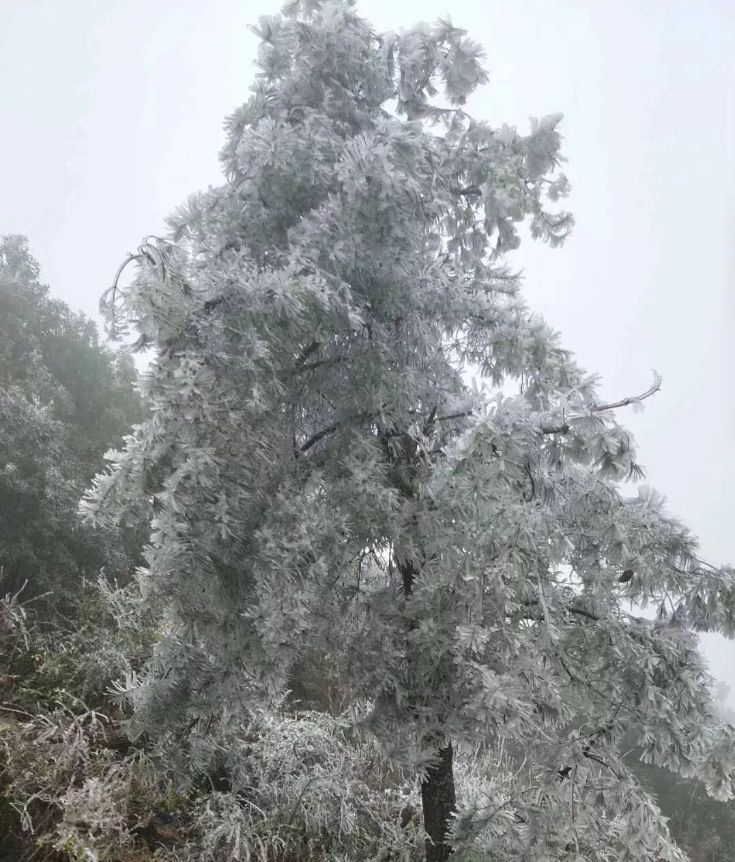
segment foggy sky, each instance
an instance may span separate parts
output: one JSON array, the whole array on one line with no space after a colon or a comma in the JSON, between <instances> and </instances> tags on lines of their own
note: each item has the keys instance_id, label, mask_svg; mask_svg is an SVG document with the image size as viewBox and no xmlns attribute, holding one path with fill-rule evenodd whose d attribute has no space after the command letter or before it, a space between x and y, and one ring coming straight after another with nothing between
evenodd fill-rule
<instances>
[{"instance_id":1,"label":"foggy sky","mask_svg":"<svg viewBox=\"0 0 735 862\"><path fill-rule=\"evenodd\" d=\"M577 228L565 247L556 251L528 242L508 262L524 270L527 301L561 332L583 366L602 375L604 398L615 399L647 389L653 367L664 376L663 388L642 414L618 414L636 436L649 481L668 497L670 508L700 536L703 556L712 563L735 562L735 346L735 15L731 0L424 0L362 0L357 8L378 29L396 29L447 14L485 47L492 82L471 100L470 111L483 118L528 129L528 117L564 111L562 130ZM0 0L0 233L25 233L55 296L92 315L120 260L148 234L162 231L164 217L194 191L221 182L217 154L223 142L222 119L248 96L257 39L246 29L259 15L278 12L278 2L221 0ZM704 645L713 673L735 687L735 647L721 639L707 638Z\"/></svg>"}]
</instances>

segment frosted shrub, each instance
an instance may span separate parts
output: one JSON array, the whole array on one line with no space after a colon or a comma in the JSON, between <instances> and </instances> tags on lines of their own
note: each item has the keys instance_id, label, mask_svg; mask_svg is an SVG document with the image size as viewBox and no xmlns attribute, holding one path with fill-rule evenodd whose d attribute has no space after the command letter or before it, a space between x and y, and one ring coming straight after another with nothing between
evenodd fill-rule
<instances>
[{"instance_id":1,"label":"frosted shrub","mask_svg":"<svg viewBox=\"0 0 735 862\"><path fill-rule=\"evenodd\" d=\"M258 710L246 728L223 731L209 749L220 748L228 792L211 792L201 797L194 819L194 831L201 836L196 846L209 859L315 860L418 859L422 828L417 813L418 797L415 782L392 767L373 740L350 731L346 723L324 713L309 712L291 716Z\"/></svg>"}]
</instances>

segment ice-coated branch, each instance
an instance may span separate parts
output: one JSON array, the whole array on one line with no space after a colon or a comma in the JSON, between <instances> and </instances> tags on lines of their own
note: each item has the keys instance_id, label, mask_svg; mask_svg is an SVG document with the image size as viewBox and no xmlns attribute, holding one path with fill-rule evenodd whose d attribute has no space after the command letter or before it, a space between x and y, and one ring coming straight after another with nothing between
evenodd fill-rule
<instances>
[{"instance_id":1,"label":"ice-coated branch","mask_svg":"<svg viewBox=\"0 0 735 862\"><path fill-rule=\"evenodd\" d=\"M636 403L640 403L653 395L661 389L662 378L655 370L653 371L654 379L652 385L644 392L636 396L627 397L615 402L595 404L593 408L593 412L601 412L631 405Z\"/></svg>"},{"instance_id":2,"label":"ice-coated branch","mask_svg":"<svg viewBox=\"0 0 735 862\"><path fill-rule=\"evenodd\" d=\"M661 387L662 377L654 370L654 379L652 385L645 391L639 395L629 396L614 402L602 403L596 403L589 409L593 413L597 413L604 412L622 407L641 403L659 391ZM551 423L541 423L541 432L544 434L565 434L570 432L570 425L566 421L559 424Z\"/></svg>"}]
</instances>

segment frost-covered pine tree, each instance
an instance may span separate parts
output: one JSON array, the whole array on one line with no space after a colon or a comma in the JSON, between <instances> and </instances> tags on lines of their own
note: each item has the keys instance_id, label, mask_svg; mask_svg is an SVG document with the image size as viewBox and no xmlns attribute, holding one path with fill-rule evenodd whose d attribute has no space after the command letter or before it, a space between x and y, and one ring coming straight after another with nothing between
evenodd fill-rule
<instances>
[{"instance_id":1,"label":"frost-covered pine tree","mask_svg":"<svg viewBox=\"0 0 735 862\"><path fill-rule=\"evenodd\" d=\"M696 646L696 631L734 632L735 578L700 561L694 540L649 489L630 495L623 484L641 477L630 436L616 421L615 411L646 396L607 403L547 325L528 311L504 262L526 220L534 237L558 246L570 231L571 217L552 208L568 186L559 166L558 115L533 123L528 135L471 118L461 106L485 77L480 48L449 22L377 35L344 0L299 0L259 25L259 71L250 100L227 121L223 186L192 197L170 220L170 234L149 238L128 260L138 265L134 282L110 290L105 303L115 328L130 323L155 354L144 386L152 417L136 429L84 503L93 521L141 514L151 521L144 586L170 609L166 633L135 693L140 730L193 729L241 707L244 690L256 683L278 692L295 660L307 649L330 649L353 696L371 702L368 724L398 761L413 764L421 781L428 860L445 860L453 848L471 858L679 859L656 807L634 781L619 750L632 731L648 759L705 781L712 794L730 799L733 756L729 734L716 728L709 682ZM454 799L453 758L457 746L506 742L525 749L530 783L511 798ZM367 556L385 573L379 601L365 601L362 567Z\"/></svg>"}]
</instances>

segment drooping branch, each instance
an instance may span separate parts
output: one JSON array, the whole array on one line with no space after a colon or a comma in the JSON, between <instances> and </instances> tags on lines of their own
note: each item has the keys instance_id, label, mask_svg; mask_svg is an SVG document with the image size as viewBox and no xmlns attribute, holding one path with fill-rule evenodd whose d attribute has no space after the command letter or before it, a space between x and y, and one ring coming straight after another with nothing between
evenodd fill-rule
<instances>
[{"instance_id":1,"label":"drooping branch","mask_svg":"<svg viewBox=\"0 0 735 862\"><path fill-rule=\"evenodd\" d=\"M137 260L141 260L144 256L140 249L136 254L130 253L129 252L116 271L112 284L103 294L99 303L100 311L104 316L106 309L109 309L110 320L109 335L112 340L116 340L119 336L119 331L115 317L115 310L119 285L119 281L126 267L132 262Z\"/></svg>"}]
</instances>

